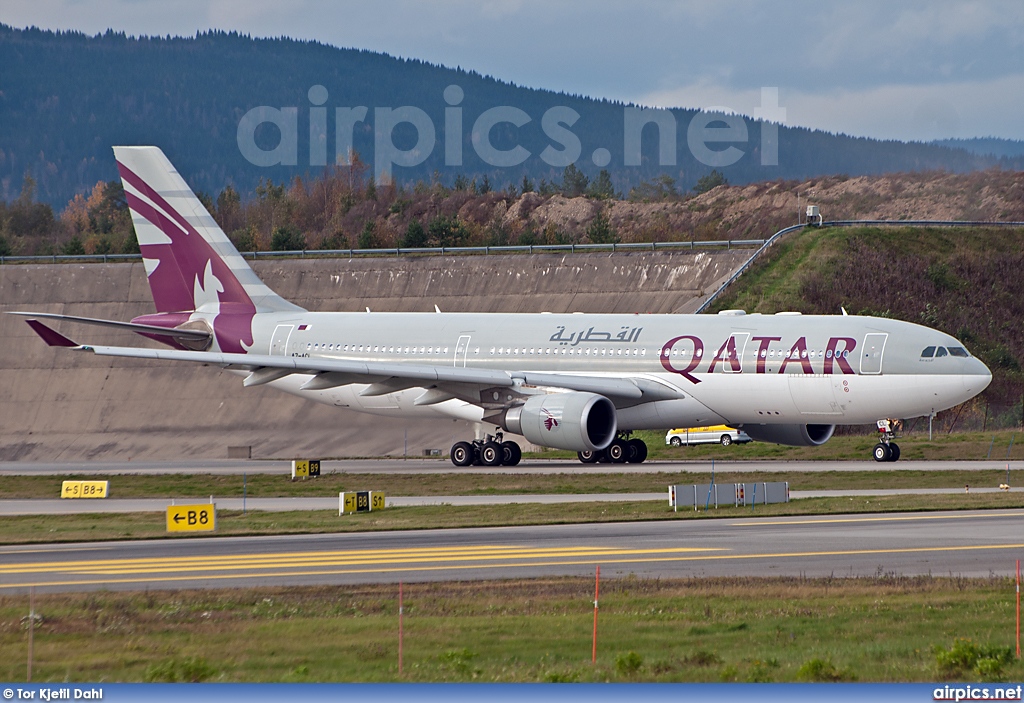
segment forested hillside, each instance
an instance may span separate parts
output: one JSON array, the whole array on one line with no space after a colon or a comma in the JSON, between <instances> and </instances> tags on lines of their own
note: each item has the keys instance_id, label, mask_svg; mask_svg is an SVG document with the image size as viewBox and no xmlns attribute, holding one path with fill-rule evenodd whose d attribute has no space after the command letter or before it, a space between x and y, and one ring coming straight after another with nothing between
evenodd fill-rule
<instances>
[{"instance_id":1,"label":"forested hillside","mask_svg":"<svg viewBox=\"0 0 1024 703\"><path fill-rule=\"evenodd\" d=\"M560 179L568 158L592 181L605 168L615 191L624 195L642 183L670 177L680 191L687 192L714 169L687 138L697 112L673 110L662 146L655 123L642 127L637 166L627 151L626 106L602 100L518 87L470 72L374 53L286 39L258 39L216 31L187 38L131 37L112 32L92 37L79 33L0 27L0 200L10 203L19 196L26 173L35 181L34 198L59 210L78 193L88 197L96 183L116 178L112 144L152 144L161 146L195 189L217 194L230 184L244 202L252 199L261 180L289 184L296 176L317 178L326 164L347 158L346 136L366 164L381 166L377 146L392 145L412 166L395 165L393 175L400 184L453 187L459 175L497 191L521 185L524 177L538 184ZM1021 156L991 157L934 144L886 142L781 126L777 134L777 165L772 164L773 143L761 144L762 135L775 133L753 119L743 119L728 141L704 145L717 155L732 147L743 154L735 162L717 168L733 184L837 174L857 175L937 169L953 172L1020 165ZM242 154L238 126L252 109L263 106L275 109L294 108L293 165L256 166ZM376 121L380 110L417 107L431 123L435 138L432 144L407 122L385 131ZM512 162L528 151L521 163L499 167L472 132L478 118L490 109L503 107L514 110L487 130L491 147ZM276 126L262 123L250 137L264 152L283 142ZM346 108L368 108L364 119L345 123ZM724 130L725 123L711 121L705 127Z\"/></svg>"}]
</instances>

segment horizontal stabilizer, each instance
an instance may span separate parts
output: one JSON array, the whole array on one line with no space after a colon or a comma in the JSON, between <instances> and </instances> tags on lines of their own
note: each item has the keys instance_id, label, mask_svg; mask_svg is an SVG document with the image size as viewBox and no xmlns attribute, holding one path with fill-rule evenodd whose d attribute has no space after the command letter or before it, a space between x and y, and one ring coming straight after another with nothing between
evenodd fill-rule
<instances>
[{"instance_id":1,"label":"horizontal stabilizer","mask_svg":"<svg viewBox=\"0 0 1024 703\"><path fill-rule=\"evenodd\" d=\"M79 347L80 345L57 332L56 331L35 319L29 319L25 321L44 341L48 346L55 347Z\"/></svg>"},{"instance_id":2,"label":"horizontal stabilizer","mask_svg":"<svg viewBox=\"0 0 1024 703\"><path fill-rule=\"evenodd\" d=\"M61 320L125 330L145 334L155 334L193 340L209 340L211 335L206 331L194 329L184 329L172 328L128 322L64 315L52 313L42 313L14 311L7 313L28 317Z\"/></svg>"}]
</instances>

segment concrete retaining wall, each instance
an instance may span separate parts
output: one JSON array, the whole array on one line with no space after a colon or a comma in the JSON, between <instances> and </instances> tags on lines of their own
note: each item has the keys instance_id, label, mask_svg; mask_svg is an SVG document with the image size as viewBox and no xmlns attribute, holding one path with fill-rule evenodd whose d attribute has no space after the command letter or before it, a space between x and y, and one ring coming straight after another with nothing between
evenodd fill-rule
<instances>
[{"instance_id":1,"label":"concrete retaining wall","mask_svg":"<svg viewBox=\"0 0 1024 703\"><path fill-rule=\"evenodd\" d=\"M463 422L389 420L318 405L264 388L243 389L239 379L218 369L127 359L103 359L90 354L47 348L19 316L0 315L0 460L45 460L199 458L225 458L228 446L252 446L253 457L402 455L407 435L409 455L420 455L424 448L448 448L455 441L472 436L474 430ZM436 303L442 311L533 312L689 312L749 257L749 250L699 251L560 255L281 260L254 264L257 275L283 296L311 310L431 311ZM125 320L154 310L141 263L112 264L0 266L0 311L29 310ZM73 339L96 344L138 345L150 343L133 334L61 322L57 328Z\"/></svg>"}]
</instances>

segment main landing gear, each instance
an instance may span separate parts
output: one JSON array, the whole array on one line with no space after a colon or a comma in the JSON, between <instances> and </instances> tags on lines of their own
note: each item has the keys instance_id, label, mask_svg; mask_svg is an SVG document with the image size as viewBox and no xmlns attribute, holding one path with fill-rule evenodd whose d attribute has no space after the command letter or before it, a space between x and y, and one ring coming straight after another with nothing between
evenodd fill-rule
<instances>
[{"instance_id":1,"label":"main landing gear","mask_svg":"<svg viewBox=\"0 0 1024 703\"><path fill-rule=\"evenodd\" d=\"M884 419L877 422L878 431L880 432L879 442L873 449L873 456L876 462L896 462L900 457L900 448L893 440L895 436L895 432L901 424L899 420Z\"/></svg>"},{"instance_id":2,"label":"main landing gear","mask_svg":"<svg viewBox=\"0 0 1024 703\"><path fill-rule=\"evenodd\" d=\"M587 464L596 463L642 463L647 459L648 451L646 443L639 439L629 439L629 433L623 433L617 437L606 449L597 451L582 451L577 454L580 462Z\"/></svg>"},{"instance_id":3,"label":"main landing gear","mask_svg":"<svg viewBox=\"0 0 1024 703\"><path fill-rule=\"evenodd\" d=\"M482 440L475 440L471 442L461 441L454 444L450 452L450 457L453 464L460 467L473 465L496 466L514 466L520 463L522 455L521 449L515 441L503 441L503 435L500 431L493 435L488 435Z\"/></svg>"}]
</instances>

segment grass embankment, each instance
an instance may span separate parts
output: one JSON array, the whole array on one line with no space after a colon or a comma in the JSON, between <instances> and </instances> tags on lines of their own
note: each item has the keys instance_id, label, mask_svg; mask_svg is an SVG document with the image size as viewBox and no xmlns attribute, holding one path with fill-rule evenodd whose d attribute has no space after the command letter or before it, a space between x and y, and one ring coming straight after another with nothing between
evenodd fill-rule
<instances>
[{"instance_id":1,"label":"grass embankment","mask_svg":"<svg viewBox=\"0 0 1024 703\"><path fill-rule=\"evenodd\" d=\"M958 421L980 427L998 415L998 424L1020 423L1024 382L1024 278L1019 274L1024 266L1024 230L1005 228L930 228L862 227L854 228L809 228L785 237L713 304L711 312L733 308L769 314L790 309L808 314L838 314L843 306L849 313L890 317L937 328L958 338L993 371L993 382L973 411ZM984 404L990 404L994 413L983 416ZM943 415L941 424L950 422L952 413Z\"/></svg>"},{"instance_id":2,"label":"grass embankment","mask_svg":"<svg viewBox=\"0 0 1024 703\"><path fill-rule=\"evenodd\" d=\"M849 681L1022 680L1024 664L1013 659L1013 584L1009 579L907 578L882 576L872 579L726 579L642 580L631 577L602 582L597 664L590 664L594 580L571 578L405 585L404 674L398 675L397 587L393 585L127 593L35 595L34 682L199 680L237 682L396 681ZM0 679L11 682L25 680L28 597L0 597Z\"/></svg>"}]
</instances>

